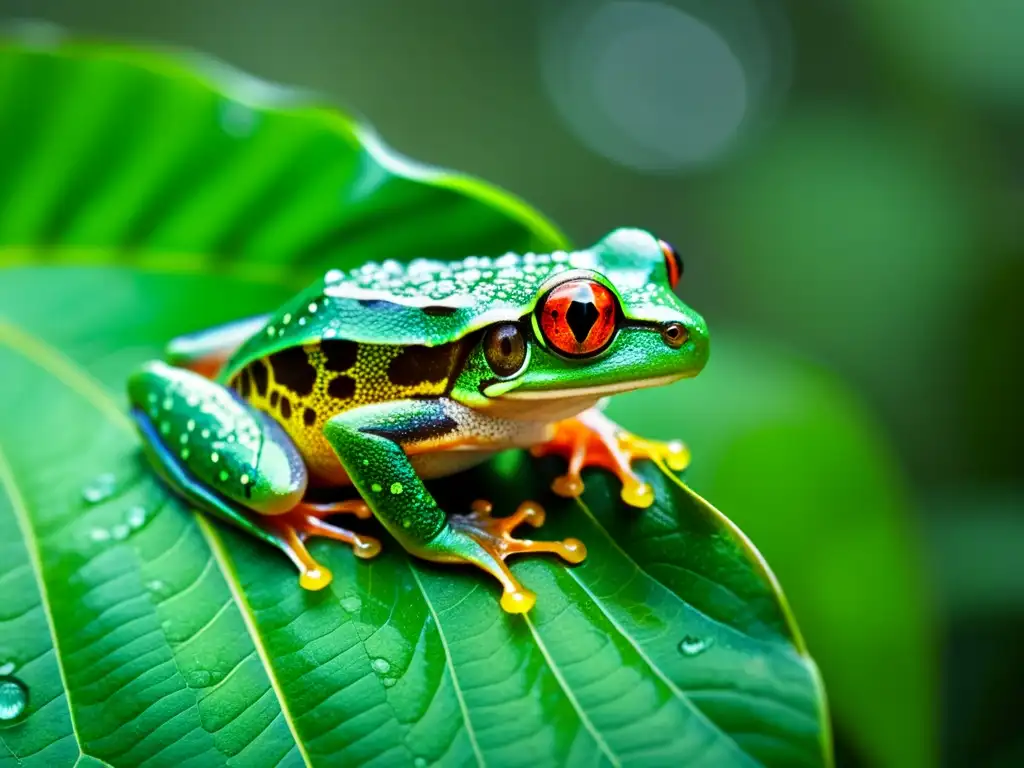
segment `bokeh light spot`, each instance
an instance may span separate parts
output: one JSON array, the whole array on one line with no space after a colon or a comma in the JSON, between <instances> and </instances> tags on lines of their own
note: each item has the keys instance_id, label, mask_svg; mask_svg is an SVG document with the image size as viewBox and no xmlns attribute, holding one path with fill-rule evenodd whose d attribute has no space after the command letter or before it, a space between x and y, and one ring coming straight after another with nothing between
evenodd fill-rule
<instances>
[{"instance_id":1,"label":"bokeh light spot","mask_svg":"<svg viewBox=\"0 0 1024 768\"><path fill-rule=\"evenodd\" d=\"M662 2L640 1L616 2L569 7L549 25L541 55L545 84L555 108L577 138L590 149L615 162L643 172L676 172L716 160L731 146L746 117L751 97L744 65L715 27L679 8Z\"/></svg>"}]
</instances>

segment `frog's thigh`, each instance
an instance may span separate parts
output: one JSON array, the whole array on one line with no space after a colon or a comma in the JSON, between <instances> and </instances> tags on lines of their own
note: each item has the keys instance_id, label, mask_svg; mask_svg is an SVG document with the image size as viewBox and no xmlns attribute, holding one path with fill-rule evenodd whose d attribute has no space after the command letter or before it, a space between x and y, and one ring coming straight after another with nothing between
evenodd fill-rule
<instances>
[{"instance_id":1,"label":"frog's thigh","mask_svg":"<svg viewBox=\"0 0 1024 768\"><path fill-rule=\"evenodd\" d=\"M350 544L359 558L372 557L381 549L378 541L322 521L322 515L345 511L361 513L366 507L357 501L314 506L301 501L307 482L306 470L296 447L278 424L239 399L233 392L192 372L153 362L145 366L128 381L132 413L153 466L175 491L205 511L234 524L282 550L300 570L300 584L311 589L321 589L331 582L331 573L311 556L303 542L309 537L329 538ZM247 510L262 514L249 516Z\"/></svg>"},{"instance_id":2,"label":"frog's thigh","mask_svg":"<svg viewBox=\"0 0 1024 768\"><path fill-rule=\"evenodd\" d=\"M411 464L405 450L418 451L433 441L466 444L458 437L461 427L456 417L459 408L446 399L394 401L366 406L337 415L325 425L324 432L350 478L379 520L409 552L426 559L442 562L469 562L492 574L503 586L502 608L510 612L523 612L532 607L535 597L518 582L503 561L510 553L554 553L571 562L579 562L586 555L582 544L573 538L562 542L519 540L512 538L511 531L523 522L540 525L544 512L534 503L526 502L509 518L490 518L490 504L478 501L472 514L447 519ZM476 445L490 440L486 437L477 437ZM493 442L503 446L505 437Z\"/></svg>"},{"instance_id":3,"label":"frog's thigh","mask_svg":"<svg viewBox=\"0 0 1024 768\"><path fill-rule=\"evenodd\" d=\"M263 329L270 316L265 314L231 322L174 338L165 348L165 360L172 365L189 369L208 378L214 378L226 362L244 341Z\"/></svg>"},{"instance_id":4,"label":"frog's thigh","mask_svg":"<svg viewBox=\"0 0 1024 768\"><path fill-rule=\"evenodd\" d=\"M150 458L172 486L204 507L219 514L232 504L212 504L207 497L220 498L262 514L276 515L290 511L301 499L307 484L306 469L292 441L277 424L242 401L230 390L195 373L152 361L131 377L128 386L132 412ZM204 494L195 494L196 486L204 489ZM235 522L238 512L228 515Z\"/></svg>"}]
</instances>

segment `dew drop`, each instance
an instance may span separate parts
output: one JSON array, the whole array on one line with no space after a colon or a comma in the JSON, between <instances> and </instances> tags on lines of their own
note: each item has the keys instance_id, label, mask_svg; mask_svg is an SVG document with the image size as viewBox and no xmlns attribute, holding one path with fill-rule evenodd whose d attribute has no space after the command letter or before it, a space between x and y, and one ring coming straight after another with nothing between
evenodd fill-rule
<instances>
[{"instance_id":1,"label":"dew drop","mask_svg":"<svg viewBox=\"0 0 1024 768\"><path fill-rule=\"evenodd\" d=\"M387 660L383 658L374 658L371 665L376 672L380 674L386 674L390 670L391 666Z\"/></svg>"},{"instance_id":2,"label":"dew drop","mask_svg":"<svg viewBox=\"0 0 1024 768\"><path fill-rule=\"evenodd\" d=\"M679 651L685 656L692 657L699 655L708 649L713 643L712 639L704 639L697 637L686 635L680 642L678 646Z\"/></svg>"},{"instance_id":3,"label":"dew drop","mask_svg":"<svg viewBox=\"0 0 1024 768\"><path fill-rule=\"evenodd\" d=\"M104 473L96 478L88 485L83 489L82 494L84 500L90 504L97 504L111 497L115 491L116 479L112 473Z\"/></svg>"},{"instance_id":4,"label":"dew drop","mask_svg":"<svg viewBox=\"0 0 1024 768\"><path fill-rule=\"evenodd\" d=\"M137 505L129 509L126 519L128 526L132 529L138 529L144 526L148 519L148 513L145 507Z\"/></svg>"},{"instance_id":5,"label":"dew drop","mask_svg":"<svg viewBox=\"0 0 1024 768\"><path fill-rule=\"evenodd\" d=\"M0 666L0 677L4 677L8 676L12 674L16 668L14 662L7 662Z\"/></svg>"},{"instance_id":6,"label":"dew drop","mask_svg":"<svg viewBox=\"0 0 1024 768\"><path fill-rule=\"evenodd\" d=\"M157 579L146 582L146 589L159 595L165 594L167 590L167 585L164 581Z\"/></svg>"},{"instance_id":7,"label":"dew drop","mask_svg":"<svg viewBox=\"0 0 1024 768\"><path fill-rule=\"evenodd\" d=\"M191 672L188 679L189 687L196 688L201 688L209 686L212 680L212 674L207 670L199 669Z\"/></svg>"},{"instance_id":8,"label":"dew drop","mask_svg":"<svg viewBox=\"0 0 1024 768\"><path fill-rule=\"evenodd\" d=\"M111 530L111 537L115 540L121 541L127 538L130 534L132 529L126 524L121 523L114 526Z\"/></svg>"},{"instance_id":9,"label":"dew drop","mask_svg":"<svg viewBox=\"0 0 1024 768\"><path fill-rule=\"evenodd\" d=\"M15 722L21 719L27 711L29 695L28 688L17 678L10 676L0 677L0 723L7 724Z\"/></svg>"},{"instance_id":10,"label":"dew drop","mask_svg":"<svg viewBox=\"0 0 1024 768\"><path fill-rule=\"evenodd\" d=\"M340 603L341 607L346 611L350 613L354 613L360 610L362 606L361 599L355 596L352 596L341 599Z\"/></svg>"},{"instance_id":11,"label":"dew drop","mask_svg":"<svg viewBox=\"0 0 1024 768\"><path fill-rule=\"evenodd\" d=\"M104 542L110 540L110 534L106 529L96 528L90 531L90 538L96 542Z\"/></svg>"},{"instance_id":12,"label":"dew drop","mask_svg":"<svg viewBox=\"0 0 1024 768\"><path fill-rule=\"evenodd\" d=\"M426 768L429 763L427 759L421 756L417 756L413 762L414 768Z\"/></svg>"},{"instance_id":13,"label":"dew drop","mask_svg":"<svg viewBox=\"0 0 1024 768\"><path fill-rule=\"evenodd\" d=\"M395 678L387 677L382 679L382 684L387 688L394 686L397 682Z\"/></svg>"}]
</instances>

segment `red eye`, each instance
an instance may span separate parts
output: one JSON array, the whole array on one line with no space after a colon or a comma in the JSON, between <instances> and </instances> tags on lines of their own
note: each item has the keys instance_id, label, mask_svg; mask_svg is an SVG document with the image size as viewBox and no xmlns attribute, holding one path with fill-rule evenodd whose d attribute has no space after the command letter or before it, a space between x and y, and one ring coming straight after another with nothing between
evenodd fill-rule
<instances>
[{"instance_id":1,"label":"red eye","mask_svg":"<svg viewBox=\"0 0 1024 768\"><path fill-rule=\"evenodd\" d=\"M557 350L568 356L585 356L594 354L604 348L610 341L616 329L616 301L610 290L599 283L586 279L577 279L560 284L550 291L543 302L540 317L540 325L544 338Z\"/></svg>"},{"instance_id":2,"label":"red eye","mask_svg":"<svg viewBox=\"0 0 1024 768\"><path fill-rule=\"evenodd\" d=\"M662 240L658 240L664 255L670 285L673 289L678 285L683 273L683 263L678 253L670 244Z\"/></svg>"}]
</instances>

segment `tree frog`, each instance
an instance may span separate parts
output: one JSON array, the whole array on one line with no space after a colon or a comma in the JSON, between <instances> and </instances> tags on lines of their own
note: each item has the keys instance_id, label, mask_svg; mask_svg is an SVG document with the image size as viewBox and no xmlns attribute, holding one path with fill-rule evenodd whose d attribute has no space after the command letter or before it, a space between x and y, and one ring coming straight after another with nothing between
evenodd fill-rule
<instances>
[{"instance_id":1,"label":"tree frog","mask_svg":"<svg viewBox=\"0 0 1024 768\"><path fill-rule=\"evenodd\" d=\"M493 517L490 503L478 500L467 514L445 514L422 480L455 474L504 449L521 448L568 458L568 469L552 486L554 493L573 498L583 492L581 469L592 465L612 470L622 481L621 499L639 509L653 503L653 491L631 468L638 458L654 459L664 470L683 470L690 456L683 444L647 441L623 431L600 412L598 403L613 393L665 384L699 373L709 356L706 322L674 294L684 268L676 250L652 234L636 229L618 229L587 249L566 252L470 256L459 261L386 261L328 273L275 312L177 338L168 345L164 361L149 361L130 377L127 387L133 417L150 461L171 488L202 510L223 518L282 550L298 568L302 587L321 590L333 577L305 548L307 537L324 537L348 543L362 559L377 554L380 542L325 521L341 512L377 518L407 552L430 561L473 564L493 575L502 585L501 606L510 613L529 611L536 598L510 571L504 559L518 553L552 553L571 563L581 562L587 553L579 540L545 541L513 538L513 529L523 523L542 525L543 508L526 500L508 517ZM307 490L353 487L359 498L316 504Z\"/></svg>"}]
</instances>

